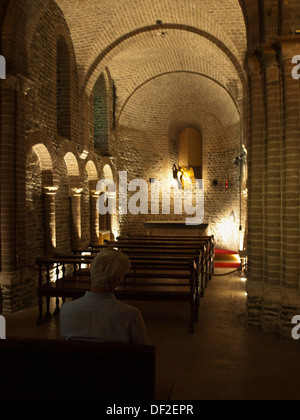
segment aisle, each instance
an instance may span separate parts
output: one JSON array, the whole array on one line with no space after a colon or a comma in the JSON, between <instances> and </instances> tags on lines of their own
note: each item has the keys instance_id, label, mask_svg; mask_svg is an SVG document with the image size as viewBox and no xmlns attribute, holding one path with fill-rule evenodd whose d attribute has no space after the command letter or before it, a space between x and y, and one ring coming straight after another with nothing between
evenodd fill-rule
<instances>
[{"instance_id":1,"label":"aisle","mask_svg":"<svg viewBox=\"0 0 300 420\"><path fill-rule=\"evenodd\" d=\"M163 305L155 305L155 317L151 305L141 307L148 326L151 338L157 349L157 365L159 374L163 377L168 377L175 380L175 386L172 395L172 399L195 400L214 400L299 399L300 379L300 368L298 360L300 354L299 343L281 341L278 337L264 335L260 331L246 328L246 308L245 283L241 281L239 274L235 274L230 276L214 278L201 303L199 324L197 325L195 335L186 335L185 320L188 314L184 305L168 306L169 310ZM224 269L218 269L215 273L223 273Z\"/></svg>"},{"instance_id":2,"label":"aisle","mask_svg":"<svg viewBox=\"0 0 300 420\"><path fill-rule=\"evenodd\" d=\"M299 400L300 378L300 366L298 362L300 351L298 342L283 342L279 338L265 335L255 329L246 329L246 306L245 285L238 274L225 277L215 277L211 283L201 304L199 321L194 335L190 335L187 331L189 316L189 308L188 304L146 302L135 304L142 311L152 344L156 345L157 359L157 377L167 381L176 381L171 398L175 400L212 400L295 399ZM7 320L7 334L11 336L59 339L59 327L58 320L54 319L46 325L37 327L35 324L38 312L37 307L11 315L5 315ZM215 273L223 273L224 269L217 269Z\"/></svg>"}]
</instances>

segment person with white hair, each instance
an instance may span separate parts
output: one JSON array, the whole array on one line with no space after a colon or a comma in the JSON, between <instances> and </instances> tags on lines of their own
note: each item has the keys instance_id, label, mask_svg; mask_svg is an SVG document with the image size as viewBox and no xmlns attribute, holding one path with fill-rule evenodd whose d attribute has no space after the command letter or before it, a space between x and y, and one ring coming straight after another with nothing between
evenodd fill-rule
<instances>
[{"instance_id":1,"label":"person with white hair","mask_svg":"<svg viewBox=\"0 0 300 420\"><path fill-rule=\"evenodd\" d=\"M119 284L130 269L130 262L127 256L121 252L114 249L104 249L93 260L90 267L91 275L91 290L87 292L82 298L70 302L66 302L62 307L60 313L60 333L63 340L73 340L94 341L106 343L121 343L145 345L150 345L148 334L140 311L134 307L120 302L115 296L114 291Z\"/></svg>"}]
</instances>

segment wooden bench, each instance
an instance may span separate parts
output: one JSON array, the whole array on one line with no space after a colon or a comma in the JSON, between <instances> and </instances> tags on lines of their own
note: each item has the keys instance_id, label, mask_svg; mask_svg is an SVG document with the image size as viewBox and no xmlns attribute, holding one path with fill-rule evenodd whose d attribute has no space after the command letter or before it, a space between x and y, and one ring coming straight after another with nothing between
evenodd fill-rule
<instances>
[{"instance_id":1,"label":"wooden bench","mask_svg":"<svg viewBox=\"0 0 300 420\"><path fill-rule=\"evenodd\" d=\"M0 341L1 375L0 388L0 400L94 400L117 401L150 401L155 399L155 348L151 346L140 346L121 344L105 344L86 342L12 338Z\"/></svg>"},{"instance_id":2,"label":"wooden bench","mask_svg":"<svg viewBox=\"0 0 300 420\"><path fill-rule=\"evenodd\" d=\"M190 332L194 333L194 323L198 321L200 298L203 294L204 284L202 270L199 266L202 262L201 256L178 259L169 257L157 259L153 256L144 255L143 259L131 257L131 269L115 292L117 299L131 301L165 301L188 302L190 306ZM50 297L56 297L56 312L59 312L59 299L63 298L63 302L68 298L76 299L81 297L90 289L91 285L89 265L93 259L93 255L77 255L67 256L55 256L55 258L37 259L36 263L39 265L39 285L38 289L39 311L38 325L52 318L50 307ZM47 307L45 318L43 314L43 300L46 296ZM72 267L72 273L67 273L67 266Z\"/></svg>"},{"instance_id":3,"label":"wooden bench","mask_svg":"<svg viewBox=\"0 0 300 420\"><path fill-rule=\"evenodd\" d=\"M147 235L147 236L140 235L136 236L132 236L128 235L129 236L121 236L117 238L117 242L124 241L133 241L137 243L155 243L166 244L170 245L175 243L179 248L183 245L199 243L205 243L209 254L209 258L211 259L210 265L213 273L214 269L215 253L215 244L214 235L206 236L151 236Z\"/></svg>"},{"instance_id":4,"label":"wooden bench","mask_svg":"<svg viewBox=\"0 0 300 420\"><path fill-rule=\"evenodd\" d=\"M180 255L189 255L193 252L197 252L201 250L204 254L205 266L205 270L207 277L206 282L211 280L214 269L215 256L214 241L213 237L205 237L207 238L190 241L187 239L183 242L177 242L176 240L170 241L164 241L149 239L139 239L132 238L126 239L124 238L120 240L112 242L113 241L106 241L106 244L101 246L91 246L90 249L95 254L98 249L98 252L106 246L116 248L125 253L136 256L141 255L146 251L149 256L149 254Z\"/></svg>"},{"instance_id":5,"label":"wooden bench","mask_svg":"<svg viewBox=\"0 0 300 420\"><path fill-rule=\"evenodd\" d=\"M81 255L86 254L97 255L103 248L114 248L118 249L129 256L130 259L142 258L146 255L148 258L152 256L155 259L163 258L164 259L168 257L174 260L180 258L193 259L201 254L202 262L202 281L204 285L201 292L203 294L208 285L208 283L211 279L214 271L214 251L212 247L208 245L207 241L196 242L191 244L189 243L178 246L176 243L168 244L157 242L146 243L148 242L146 241L139 243L132 241L123 240L114 242L108 241L105 245L95 246L92 245L86 249L81 249L73 250L73 253Z\"/></svg>"}]
</instances>

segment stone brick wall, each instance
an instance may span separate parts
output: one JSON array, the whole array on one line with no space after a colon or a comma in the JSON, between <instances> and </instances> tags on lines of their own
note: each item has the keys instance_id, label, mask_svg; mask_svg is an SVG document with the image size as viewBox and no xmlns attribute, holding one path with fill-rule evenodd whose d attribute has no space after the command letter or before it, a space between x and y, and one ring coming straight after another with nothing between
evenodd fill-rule
<instances>
[{"instance_id":1,"label":"stone brick wall","mask_svg":"<svg viewBox=\"0 0 300 420\"><path fill-rule=\"evenodd\" d=\"M1 273L0 280L5 310L12 311L26 307L35 300L37 272L19 262L17 255L30 266L38 256L51 251L68 252L74 244L86 245L96 233L95 192L97 180L106 176L110 167L116 183L119 171L127 171L129 180L143 178L150 188L150 179L171 180L173 164L178 164L179 135L184 128L192 127L201 132L203 140L203 176L205 184L205 219L217 241L217 246L236 250L239 246L239 226L249 226L248 239L249 271L248 288L248 323L285 336L289 335L291 317L300 311L299 254L300 235L299 222L299 151L300 85L291 76L291 57L300 54L300 42L294 31L300 27L299 0L284 2L266 0L262 2L226 0L221 4L216 0L178 3L169 1L133 2L118 0L118 8L109 1L86 0L80 11L71 0L19 1L17 5L11 0L5 20L1 18L1 52L7 60L9 78L0 84L1 94ZM145 220L163 220L164 215L129 215L100 217L99 227L111 228L115 233L141 233ZM243 199L240 207L240 167L233 163L241 151L242 143L248 150L249 173L248 224L245 212L247 201ZM168 215L166 219L182 219L186 216ZM242 190L247 186L243 177Z\"/></svg>"},{"instance_id":2,"label":"stone brick wall","mask_svg":"<svg viewBox=\"0 0 300 420\"><path fill-rule=\"evenodd\" d=\"M93 93L94 99L94 103L91 109L94 116L94 142L95 150L100 153L98 154L105 155L109 153L109 129L108 106L109 100L108 102L107 96L109 93L109 89L106 88L106 82L105 84L104 73L99 78L95 86Z\"/></svg>"},{"instance_id":3,"label":"stone brick wall","mask_svg":"<svg viewBox=\"0 0 300 420\"><path fill-rule=\"evenodd\" d=\"M291 319L300 312L299 271L299 122L300 115L299 82L292 79L292 58L300 49L300 44L294 32L299 25L298 2L282 2L280 10L270 1L267 6L263 17L266 30L261 33L261 43L256 44L256 52L249 57L250 115L249 150L249 224L248 251L250 264L248 286L248 324L257 326L265 331L275 333L290 339L292 330Z\"/></svg>"},{"instance_id":4,"label":"stone brick wall","mask_svg":"<svg viewBox=\"0 0 300 420\"><path fill-rule=\"evenodd\" d=\"M179 135L182 129L190 126L199 127L203 136L203 171L205 187L205 222L210 223L209 232L216 235L218 246L237 250L239 246L239 220L240 214L239 205L240 189L239 178L240 174L238 168L234 164L235 159L240 153L241 130L238 112L234 106L232 101L225 91L214 89L213 84L206 80L200 80L197 84L197 76L192 74L182 76L174 74L170 74L154 80L142 88L133 96L123 111L118 128L118 145L116 152L118 159L118 167L128 172L129 180L139 178L146 180L157 179L167 182L172 178L172 168L174 163L178 167ZM187 215L150 215L144 216L131 216L123 217L120 226L120 231L124 234L143 231L143 223L147 220L185 220ZM183 82L186 87L186 97L190 98L190 110L183 110L180 104L176 102L177 92ZM218 110L211 108L204 110L201 104L201 98L209 92L211 103L215 105L217 96L219 105L225 109L220 120ZM225 190L225 181L229 181L230 188ZM213 180L218 180L218 187L213 187ZM172 114L174 109L178 109L178 113ZM235 215L233 222L231 216L233 211ZM227 225L225 234L221 233ZM146 105L147 113L143 112ZM236 124L229 124L235 120ZM195 116L192 120L190 115Z\"/></svg>"}]
</instances>

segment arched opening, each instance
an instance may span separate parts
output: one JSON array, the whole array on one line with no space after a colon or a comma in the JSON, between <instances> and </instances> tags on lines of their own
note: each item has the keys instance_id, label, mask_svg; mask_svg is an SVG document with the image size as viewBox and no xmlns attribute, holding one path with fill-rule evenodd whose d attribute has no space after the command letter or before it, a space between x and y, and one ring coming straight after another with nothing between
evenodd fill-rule
<instances>
[{"instance_id":1,"label":"arched opening","mask_svg":"<svg viewBox=\"0 0 300 420\"><path fill-rule=\"evenodd\" d=\"M66 165L67 171L70 202L71 236L72 248L77 248L81 245L82 231L81 211L82 205L81 201L83 189L80 182L79 175L79 167L78 162L75 156L72 152L68 152L64 157L64 160Z\"/></svg>"},{"instance_id":2,"label":"arched opening","mask_svg":"<svg viewBox=\"0 0 300 420\"><path fill-rule=\"evenodd\" d=\"M29 263L33 263L36 257L44 255L45 247L44 217L43 194L43 183L42 166L39 158L33 147L27 155L26 164L26 190L25 188L26 205L25 209L26 213L25 223L26 241L25 239L26 247L26 255L24 256Z\"/></svg>"},{"instance_id":3,"label":"arched opening","mask_svg":"<svg viewBox=\"0 0 300 420\"><path fill-rule=\"evenodd\" d=\"M180 133L179 140L179 166L187 168L193 168L196 179L202 179L202 134L196 129L191 127L187 127Z\"/></svg>"},{"instance_id":4,"label":"arched opening","mask_svg":"<svg viewBox=\"0 0 300 420\"><path fill-rule=\"evenodd\" d=\"M27 253L26 257L29 261L33 261L38 255L51 255L56 247L56 223L55 200L56 188L53 184L53 173L52 160L49 152L46 146L42 143L38 143L33 146L27 156L26 165L26 247ZM35 238L33 242L31 238ZM27 251L31 248L31 252Z\"/></svg>"},{"instance_id":5,"label":"arched opening","mask_svg":"<svg viewBox=\"0 0 300 420\"><path fill-rule=\"evenodd\" d=\"M106 180L112 181L114 180L113 175L113 173L111 167L107 164L103 167L103 171L104 177Z\"/></svg>"},{"instance_id":6,"label":"arched opening","mask_svg":"<svg viewBox=\"0 0 300 420\"><path fill-rule=\"evenodd\" d=\"M44 144L40 143L33 146L33 150L36 154L38 157L41 167L43 179L43 186L49 187L53 185L53 173L52 160L49 152Z\"/></svg>"},{"instance_id":7,"label":"arched opening","mask_svg":"<svg viewBox=\"0 0 300 420\"><path fill-rule=\"evenodd\" d=\"M97 202L100 192L97 191L96 186L97 188L98 175L96 166L93 161L89 160L86 165L86 171L88 179L89 208L89 219L90 241L89 239L90 244L97 245L99 244L99 226L100 219L99 214L97 210Z\"/></svg>"},{"instance_id":8,"label":"arched opening","mask_svg":"<svg viewBox=\"0 0 300 420\"><path fill-rule=\"evenodd\" d=\"M66 139L71 140L71 92L70 79L71 75L70 66L70 55L69 51L68 46L63 36L59 36L57 43L57 96L56 94L57 101L56 105L57 109L57 131L58 135Z\"/></svg>"},{"instance_id":9,"label":"arched opening","mask_svg":"<svg viewBox=\"0 0 300 420\"><path fill-rule=\"evenodd\" d=\"M72 152L68 152L64 157L64 160L66 164L69 177L72 179L73 179L73 183L75 182L76 185L76 178L79 177L79 169L78 162L75 156Z\"/></svg>"},{"instance_id":10,"label":"arched opening","mask_svg":"<svg viewBox=\"0 0 300 420\"><path fill-rule=\"evenodd\" d=\"M103 155L107 155L109 152L109 138L108 131L109 133L108 110L108 103L107 98L106 85L105 81L104 74L101 74L95 85L94 90L94 146L97 151Z\"/></svg>"},{"instance_id":11,"label":"arched opening","mask_svg":"<svg viewBox=\"0 0 300 420\"><path fill-rule=\"evenodd\" d=\"M104 237L105 236L110 236L111 233L116 230L115 227L115 219L114 219L116 215L111 214L110 211L107 211L106 214L100 216L100 239ZM108 183L108 184L112 183L113 184L114 183L114 179L112 170L109 164L105 164L102 171L103 171L103 175L102 179ZM113 192L108 193L106 192L107 199L112 201L116 200L116 194L117 193ZM100 192L100 194L102 193L104 192Z\"/></svg>"}]
</instances>

